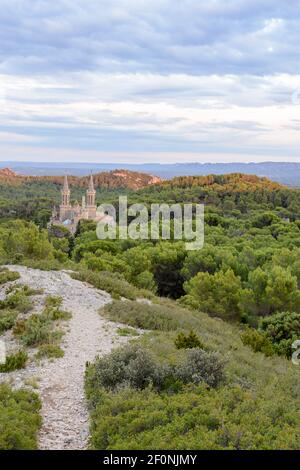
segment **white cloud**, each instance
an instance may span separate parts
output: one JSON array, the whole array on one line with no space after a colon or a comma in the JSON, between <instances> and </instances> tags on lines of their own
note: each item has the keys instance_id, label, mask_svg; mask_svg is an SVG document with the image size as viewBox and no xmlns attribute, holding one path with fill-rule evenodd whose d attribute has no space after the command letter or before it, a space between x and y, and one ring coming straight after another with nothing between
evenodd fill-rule
<instances>
[{"instance_id":1,"label":"white cloud","mask_svg":"<svg viewBox=\"0 0 300 470\"><path fill-rule=\"evenodd\" d=\"M226 154L238 152L258 154L298 152L298 129L295 124L300 108L291 97L300 88L299 25L300 6L295 2L264 0L209 0L205 2L160 0L59 0L55 2L20 0L3 0L0 15L0 47L2 60L0 66L0 124L3 130L0 145L10 138L19 147L33 145L43 144L44 149L64 148L85 150L134 151L176 152L215 151Z\"/></svg>"}]
</instances>

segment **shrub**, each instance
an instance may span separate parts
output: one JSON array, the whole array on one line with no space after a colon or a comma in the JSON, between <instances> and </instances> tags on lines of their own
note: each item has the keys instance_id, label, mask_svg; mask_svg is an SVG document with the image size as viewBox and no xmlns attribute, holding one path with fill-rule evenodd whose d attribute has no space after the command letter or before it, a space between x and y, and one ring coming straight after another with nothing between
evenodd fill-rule
<instances>
[{"instance_id":1,"label":"shrub","mask_svg":"<svg viewBox=\"0 0 300 470\"><path fill-rule=\"evenodd\" d=\"M204 385L186 387L180 392L173 395L159 394L150 389L140 390L125 387L113 394L104 392L92 411L91 444L92 449L123 450L179 449L224 450L299 449L300 442L299 433L294 431L300 426L298 407L296 401L280 399L278 402L273 396L268 399L262 398L264 391L254 392L245 391L237 387L223 386L217 389L207 389Z\"/></svg>"},{"instance_id":2,"label":"shrub","mask_svg":"<svg viewBox=\"0 0 300 470\"><path fill-rule=\"evenodd\" d=\"M248 327L241 335L241 339L244 345L251 347L254 352L261 352L267 356L272 356L275 352L271 342L264 332L263 333L253 328Z\"/></svg>"},{"instance_id":3,"label":"shrub","mask_svg":"<svg viewBox=\"0 0 300 470\"><path fill-rule=\"evenodd\" d=\"M262 331L273 345L273 348L277 354L290 358L293 352L292 345L294 341L300 338L300 313L290 312L282 312L262 319L260 325Z\"/></svg>"},{"instance_id":4,"label":"shrub","mask_svg":"<svg viewBox=\"0 0 300 470\"><path fill-rule=\"evenodd\" d=\"M41 423L41 418L39 414L41 406L39 398L36 394L23 389L14 391L6 385L0 385L0 450L29 450L37 448L37 433Z\"/></svg>"},{"instance_id":5,"label":"shrub","mask_svg":"<svg viewBox=\"0 0 300 470\"><path fill-rule=\"evenodd\" d=\"M6 291L6 294L10 294L10 293L18 291L22 291L23 294L27 296L39 295L43 293L43 289L39 289L31 288L30 286L21 284L16 284L8 287Z\"/></svg>"},{"instance_id":6,"label":"shrub","mask_svg":"<svg viewBox=\"0 0 300 470\"><path fill-rule=\"evenodd\" d=\"M45 307L53 308L56 307L56 308L61 306L63 300L61 296L52 296L50 295L46 297L45 302Z\"/></svg>"},{"instance_id":7,"label":"shrub","mask_svg":"<svg viewBox=\"0 0 300 470\"><path fill-rule=\"evenodd\" d=\"M23 289L18 289L13 291L7 296L5 300L1 301L0 302L0 310L5 308L14 309L18 311L19 312L26 313L32 309L32 305L33 305L27 294L25 293Z\"/></svg>"},{"instance_id":8,"label":"shrub","mask_svg":"<svg viewBox=\"0 0 300 470\"><path fill-rule=\"evenodd\" d=\"M113 297L118 298L123 297L129 299L134 300L138 297L145 296L143 297L151 298L153 297L153 293L135 287L129 283L119 274L105 271L98 272L86 271L79 271L81 272L71 274L73 278L81 281L90 283L90 284L99 289L101 289L111 294Z\"/></svg>"},{"instance_id":9,"label":"shrub","mask_svg":"<svg viewBox=\"0 0 300 470\"><path fill-rule=\"evenodd\" d=\"M52 358L60 358L64 356L64 352L58 345L52 344L42 344L39 348L38 353L34 356L38 359L45 358L43 357Z\"/></svg>"},{"instance_id":10,"label":"shrub","mask_svg":"<svg viewBox=\"0 0 300 470\"><path fill-rule=\"evenodd\" d=\"M144 388L151 383L155 379L157 366L151 354L147 351L136 345L129 345L120 348L101 358L97 358L92 368L92 374L88 375L87 385L88 389L95 389L103 387L106 389L113 389L118 386L127 384L135 388Z\"/></svg>"},{"instance_id":11,"label":"shrub","mask_svg":"<svg viewBox=\"0 0 300 470\"><path fill-rule=\"evenodd\" d=\"M14 354L6 356L6 361L4 364L0 364L0 372L9 372L20 369L24 368L28 359L28 357L27 353L23 351L20 351Z\"/></svg>"},{"instance_id":12,"label":"shrub","mask_svg":"<svg viewBox=\"0 0 300 470\"><path fill-rule=\"evenodd\" d=\"M223 369L224 366L216 353L207 353L199 349L190 350L183 362L175 366L171 366L167 364L161 364L155 361L151 353L147 350L142 348L139 345L135 344L120 348L101 358L97 358L94 364L88 367L86 373L86 390L89 401L92 407L101 397L101 389L115 392L121 387L129 386L135 389L141 390L147 388L150 384L158 391L166 391L170 393L175 393L179 391L184 383L197 383L204 382L211 387L215 387L221 383L224 378Z\"/></svg>"},{"instance_id":13,"label":"shrub","mask_svg":"<svg viewBox=\"0 0 300 470\"><path fill-rule=\"evenodd\" d=\"M240 319L241 309L239 304L243 290L240 277L235 275L233 269L228 269L225 271L219 271L212 275L206 272L200 272L188 281L183 284L187 295L179 299L181 303L188 306L210 314L217 315L227 320Z\"/></svg>"},{"instance_id":14,"label":"shrub","mask_svg":"<svg viewBox=\"0 0 300 470\"><path fill-rule=\"evenodd\" d=\"M45 308L44 313L47 317L53 321L62 320L67 320L71 318L72 316L73 315L69 312L58 309L60 308L53 307L55 308Z\"/></svg>"},{"instance_id":15,"label":"shrub","mask_svg":"<svg viewBox=\"0 0 300 470\"><path fill-rule=\"evenodd\" d=\"M1 333L13 327L18 314L19 313L14 310L11 310L8 309L4 310L0 310L0 333Z\"/></svg>"},{"instance_id":16,"label":"shrub","mask_svg":"<svg viewBox=\"0 0 300 470\"><path fill-rule=\"evenodd\" d=\"M187 352L187 356L182 363L176 366L175 372L175 376L184 383L193 383L197 384L203 382L212 387L218 386L224 379L224 363L220 358L219 354L212 352L207 352L201 349L192 349Z\"/></svg>"},{"instance_id":17,"label":"shrub","mask_svg":"<svg viewBox=\"0 0 300 470\"><path fill-rule=\"evenodd\" d=\"M131 301L114 301L114 302L105 306L103 312L113 321L119 321L133 327L151 330L173 331L182 326L181 320L178 321L176 317L176 312L172 308L165 306L155 304L149 305L143 303Z\"/></svg>"},{"instance_id":18,"label":"shrub","mask_svg":"<svg viewBox=\"0 0 300 470\"><path fill-rule=\"evenodd\" d=\"M179 333L176 338L174 343L177 349L186 349L199 348L203 349L203 345L200 339L195 332L191 330L189 334L187 336L183 333Z\"/></svg>"},{"instance_id":19,"label":"shrub","mask_svg":"<svg viewBox=\"0 0 300 470\"><path fill-rule=\"evenodd\" d=\"M4 284L8 282L14 281L20 278L20 274L18 272L14 272L5 269L0 271L0 285Z\"/></svg>"},{"instance_id":20,"label":"shrub","mask_svg":"<svg viewBox=\"0 0 300 470\"><path fill-rule=\"evenodd\" d=\"M36 346L45 343L51 342L52 324L51 319L47 315L43 314L33 314L25 321L17 322L16 326L14 329L14 334L18 336L25 346Z\"/></svg>"},{"instance_id":21,"label":"shrub","mask_svg":"<svg viewBox=\"0 0 300 470\"><path fill-rule=\"evenodd\" d=\"M135 329L131 328L123 327L125 328L118 328L117 332L119 336L139 336L139 334Z\"/></svg>"}]
</instances>

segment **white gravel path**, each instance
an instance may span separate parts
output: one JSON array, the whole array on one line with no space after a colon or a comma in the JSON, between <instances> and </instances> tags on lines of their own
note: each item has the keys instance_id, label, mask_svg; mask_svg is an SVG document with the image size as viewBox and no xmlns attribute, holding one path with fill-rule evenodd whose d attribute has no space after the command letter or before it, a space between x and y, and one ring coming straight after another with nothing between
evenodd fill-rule
<instances>
[{"instance_id":1,"label":"white gravel path","mask_svg":"<svg viewBox=\"0 0 300 470\"><path fill-rule=\"evenodd\" d=\"M38 389L42 402L42 413L43 423L39 436L39 449L86 449L89 435L88 413L85 405L84 394L84 374L87 361L92 362L97 354L102 355L109 352L113 348L128 340L128 338L119 336L116 331L120 325L109 321L99 315L99 310L102 306L111 301L110 295L79 281L72 279L67 272L59 271L44 271L18 266L9 266L9 269L20 273L21 279L17 281L28 285L34 288L44 288L44 295L57 295L63 298L62 308L72 313L72 319L66 323L66 333L63 339L62 347L65 353L64 357L52 361L46 360L41 364L31 363L22 371L18 371L8 374L0 374L0 381L9 379L14 386L21 386L32 378L39 378ZM42 308L42 302L37 298L36 311Z\"/></svg>"}]
</instances>

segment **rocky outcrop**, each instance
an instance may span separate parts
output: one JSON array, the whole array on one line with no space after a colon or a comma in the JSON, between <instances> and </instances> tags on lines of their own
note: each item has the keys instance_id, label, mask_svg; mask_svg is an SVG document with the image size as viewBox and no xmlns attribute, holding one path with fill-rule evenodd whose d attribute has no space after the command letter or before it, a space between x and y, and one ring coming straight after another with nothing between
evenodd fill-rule
<instances>
[{"instance_id":1,"label":"rocky outcrop","mask_svg":"<svg viewBox=\"0 0 300 470\"><path fill-rule=\"evenodd\" d=\"M9 177L7 178L13 177L17 177L17 175L14 171L9 168L0 168L0 177Z\"/></svg>"}]
</instances>

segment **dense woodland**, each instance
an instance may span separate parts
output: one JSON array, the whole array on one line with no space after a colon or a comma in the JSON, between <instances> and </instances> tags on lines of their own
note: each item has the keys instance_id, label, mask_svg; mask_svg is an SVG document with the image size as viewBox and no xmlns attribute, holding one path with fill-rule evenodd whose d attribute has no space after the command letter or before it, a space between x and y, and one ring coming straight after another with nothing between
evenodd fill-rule
<instances>
[{"instance_id":1,"label":"dense woodland","mask_svg":"<svg viewBox=\"0 0 300 470\"><path fill-rule=\"evenodd\" d=\"M42 269L73 268L76 277L111 293L115 301L103 312L111 319L128 324L128 328L142 328L152 331L140 338L131 346L98 360L87 368L86 385L92 420L91 446L98 449L155 448L255 449L278 448L300 448L299 369L290 361L294 339L300 339L300 190L289 189L265 179L247 175L234 174L202 177L181 177L136 191L126 188L97 187L97 203L110 202L117 205L118 194L127 194L130 203L142 202L150 207L150 203L205 203L205 244L202 250L187 252L183 241L169 240L97 240L94 222L81 222L74 237L63 227L46 228L53 205L59 203L59 184L52 181L26 181L14 186L3 182L0 186L0 263L22 263ZM72 193L74 199L80 199L83 189L73 184ZM142 297L151 300L152 306L135 301Z\"/></svg>"}]
</instances>

